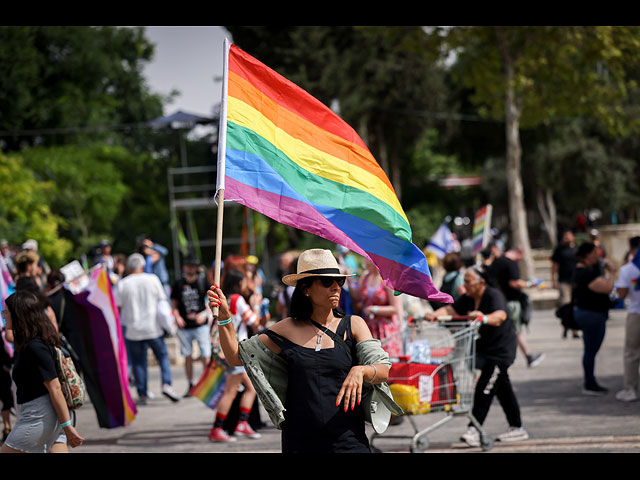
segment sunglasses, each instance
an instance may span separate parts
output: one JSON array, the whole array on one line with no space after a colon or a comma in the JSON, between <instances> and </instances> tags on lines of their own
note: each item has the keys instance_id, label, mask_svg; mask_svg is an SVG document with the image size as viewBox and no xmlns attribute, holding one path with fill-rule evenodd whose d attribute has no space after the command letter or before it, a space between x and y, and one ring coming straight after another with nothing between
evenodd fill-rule
<instances>
[{"instance_id":1,"label":"sunglasses","mask_svg":"<svg viewBox=\"0 0 640 480\"><path fill-rule=\"evenodd\" d=\"M328 288L332 286L334 281L341 287L344 285L346 278L344 277L317 277L318 281L319 280L323 287Z\"/></svg>"}]
</instances>

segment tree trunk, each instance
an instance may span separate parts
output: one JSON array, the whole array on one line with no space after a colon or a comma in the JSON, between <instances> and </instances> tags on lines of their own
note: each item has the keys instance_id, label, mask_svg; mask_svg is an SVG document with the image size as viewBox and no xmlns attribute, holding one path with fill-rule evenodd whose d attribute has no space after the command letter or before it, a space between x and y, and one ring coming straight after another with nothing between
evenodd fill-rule
<instances>
[{"instance_id":1,"label":"tree trunk","mask_svg":"<svg viewBox=\"0 0 640 480\"><path fill-rule=\"evenodd\" d=\"M394 188L397 197L400 202L402 198L401 171L400 160L395 143L392 146L390 167L391 169L391 173L390 180Z\"/></svg>"},{"instance_id":2,"label":"tree trunk","mask_svg":"<svg viewBox=\"0 0 640 480\"><path fill-rule=\"evenodd\" d=\"M545 189L543 194L542 190L537 190L537 205L548 235L550 243L552 249L556 247L557 243L557 216L555 204L552 191L549 189Z\"/></svg>"},{"instance_id":3,"label":"tree trunk","mask_svg":"<svg viewBox=\"0 0 640 480\"><path fill-rule=\"evenodd\" d=\"M383 123L378 121L376 124L376 139L378 154L378 160L382 168L386 174L388 178L391 178L389 164L388 154L385 140L384 129Z\"/></svg>"},{"instance_id":4,"label":"tree trunk","mask_svg":"<svg viewBox=\"0 0 640 480\"><path fill-rule=\"evenodd\" d=\"M527 218L524 200L524 194L521 176L521 148L519 130L520 116L521 112L516 99L513 83L514 70L512 62L506 57L505 64L506 96L505 101L506 141L507 178L509 195L509 207L512 237L512 245L522 247L523 254L521 277L529 278L534 276L534 267L527 225Z\"/></svg>"}]
</instances>

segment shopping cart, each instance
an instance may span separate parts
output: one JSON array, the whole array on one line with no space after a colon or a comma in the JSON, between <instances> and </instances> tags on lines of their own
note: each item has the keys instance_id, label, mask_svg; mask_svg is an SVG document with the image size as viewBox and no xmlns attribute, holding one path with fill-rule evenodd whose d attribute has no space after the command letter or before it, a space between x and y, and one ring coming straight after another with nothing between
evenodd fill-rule
<instances>
[{"instance_id":1,"label":"shopping cart","mask_svg":"<svg viewBox=\"0 0 640 480\"><path fill-rule=\"evenodd\" d=\"M381 437L399 439L411 439L410 448L411 453L423 452L429 447L428 435L454 418L460 416L466 416L479 431L482 450L487 451L493 448L493 439L485 433L482 427L472 414L475 383L474 377L475 363L475 342L480 324L475 317L461 316L440 316L437 322L409 319L406 326L401 333L404 355L398 358L393 364L389 374L388 383L395 401L403 408L404 413L413 428L414 435L387 435L374 432L369 441L373 451L381 451L374 446L375 439ZM445 412L446 416L424 429L420 430L413 417L436 412ZM382 345L390 339L382 339Z\"/></svg>"}]
</instances>

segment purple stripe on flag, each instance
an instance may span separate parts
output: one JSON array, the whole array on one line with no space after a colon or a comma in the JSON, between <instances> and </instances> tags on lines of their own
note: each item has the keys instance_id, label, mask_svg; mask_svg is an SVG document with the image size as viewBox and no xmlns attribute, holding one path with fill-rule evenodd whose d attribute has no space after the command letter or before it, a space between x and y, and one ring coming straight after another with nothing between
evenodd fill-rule
<instances>
[{"instance_id":1,"label":"purple stripe on flag","mask_svg":"<svg viewBox=\"0 0 640 480\"><path fill-rule=\"evenodd\" d=\"M109 330L102 311L89 302L86 294L77 294L76 299L86 310L86 317L87 323L83 325L85 332L85 339L90 338L91 342L87 346L96 362L93 364L95 377L98 381L104 401L108 408L111 428L124 425L125 414L123 401L120 371L118 364L119 360L115 357Z\"/></svg>"},{"instance_id":2,"label":"purple stripe on flag","mask_svg":"<svg viewBox=\"0 0 640 480\"><path fill-rule=\"evenodd\" d=\"M394 285L403 285L403 292L418 297L448 303L452 301L451 296L437 290L429 276L415 269L386 258L365 251L341 230L328 220L320 213L305 202L252 187L239 182L228 176L226 176L225 197L255 210L281 223L293 226L344 246L370 260L377 266L379 271L384 273L388 279L386 283L390 288L395 289Z\"/></svg>"}]
</instances>

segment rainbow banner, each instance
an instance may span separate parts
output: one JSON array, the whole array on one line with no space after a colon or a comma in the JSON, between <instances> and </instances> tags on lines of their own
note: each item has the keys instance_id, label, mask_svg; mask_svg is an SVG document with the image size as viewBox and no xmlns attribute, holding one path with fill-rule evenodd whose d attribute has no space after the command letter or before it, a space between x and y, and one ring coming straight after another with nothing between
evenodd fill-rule
<instances>
[{"instance_id":1,"label":"rainbow banner","mask_svg":"<svg viewBox=\"0 0 640 480\"><path fill-rule=\"evenodd\" d=\"M215 410L221 397L224 392L225 383L227 369L222 365L211 362L209 366L207 367L198 381L190 390L190 395L199 399L208 407Z\"/></svg>"},{"instance_id":2,"label":"rainbow banner","mask_svg":"<svg viewBox=\"0 0 640 480\"><path fill-rule=\"evenodd\" d=\"M488 245L490 238L491 221L492 211L492 205L489 204L478 210L475 214L472 235L472 253L475 255Z\"/></svg>"},{"instance_id":3,"label":"rainbow banner","mask_svg":"<svg viewBox=\"0 0 640 480\"><path fill-rule=\"evenodd\" d=\"M434 287L425 255L412 241L411 227L389 180L362 140L351 127L326 106L306 92L234 45L225 46L226 53L221 120L219 158L218 189L225 189L225 198L244 205L281 223L309 232L352 250L373 262L387 285L396 291L435 301L452 302L451 297Z\"/></svg>"},{"instance_id":4,"label":"rainbow banner","mask_svg":"<svg viewBox=\"0 0 640 480\"><path fill-rule=\"evenodd\" d=\"M78 293L71 295L76 326L79 331L80 345L73 345L81 354L81 368L89 396L97 414L100 428L114 428L129 425L135 418L137 411L136 406L130 395L128 377L128 363L125 345L120 323L119 314L106 268L104 266L91 271L87 287Z\"/></svg>"}]
</instances>

